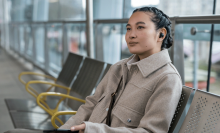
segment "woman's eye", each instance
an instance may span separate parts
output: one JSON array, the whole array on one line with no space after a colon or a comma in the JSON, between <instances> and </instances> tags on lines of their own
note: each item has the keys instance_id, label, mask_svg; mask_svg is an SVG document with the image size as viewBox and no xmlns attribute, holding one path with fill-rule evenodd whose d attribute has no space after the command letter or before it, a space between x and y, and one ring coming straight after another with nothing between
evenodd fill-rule
<instances>
[{"instance_id":1,"label":"woman's eye","mask_svg":"<svg viewBox=\"0 0 220 133\"><path fill-rule=\"evenodd\" d=\"M127 32L129 30L131 30L131 28L127 28Z\"/></svg>"},{"instance_id":2,"label":"woman's eye","mask_svg":"<svg viewBox=\"0 0 220 133\"><path fill-rule=\"evenodd\" d=\"M141 26L138 26L138 29L143 29L145 27Z\"/></svg>"}]
</instances>

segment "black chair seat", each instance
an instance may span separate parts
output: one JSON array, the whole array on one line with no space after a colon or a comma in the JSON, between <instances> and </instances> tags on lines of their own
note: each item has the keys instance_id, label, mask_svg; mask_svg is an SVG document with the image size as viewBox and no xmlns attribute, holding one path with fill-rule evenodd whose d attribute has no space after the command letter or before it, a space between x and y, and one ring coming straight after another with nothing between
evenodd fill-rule
<instances>
[{"instance_id":1,"label":"black chair seat","mask_svg":"<svg viewBox=\"0 0 220 133\"><path fill-rule=\"evenodd\" d=\"M15 128L34 129L47 130L51 129L55 129L54 128L51 123L51 119L50 121L51 116L47 114L41 113L25 112L21 112L11 111L9 112L10 114ZM66 116L59 116L60 119L64 121L66 121L72 116L68 115L64 115ZM56 123L57 125L61 125L57 122Z\"/></svg>"}]
</instances>

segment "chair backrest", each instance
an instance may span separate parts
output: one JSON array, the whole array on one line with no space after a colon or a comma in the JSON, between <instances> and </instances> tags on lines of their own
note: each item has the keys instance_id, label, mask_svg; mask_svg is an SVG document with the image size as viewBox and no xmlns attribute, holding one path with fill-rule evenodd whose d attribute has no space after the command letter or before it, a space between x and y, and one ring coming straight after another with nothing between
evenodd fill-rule
<instances>
[{"instance_id":1,"label":"chair backrest","mask_svg":"<svg viewBox=\"0 0 220 133\"><path fill-rule=\"evenodd\" d=\"M97 82L103 70L104 66L105 63L94 59L86 58L85 59L78 75L71 88L71 90L70 95L76 97L83 99L87 98L85 97L89 95L90 95L92 91L96 85ZM68 106L72 108L73 109L75 109L79 107L78 105L76 106L75 106L76 104L77 103L72 100L68 100Z\"/></svg>"},{"instance_id":2,"label":"chair backrest","mask_svg":"<svg viewBox=\"0 0 220 133\"><path fill-rule=\"evenodd\" d=\"M181 117L182 113L183 113L189 99L190 95L194 90L195 89L185 86L183 86L182 89L181 98L180 96L179 102L177 106L176 110L171 123L168 133L173 133L173 132L177 125Z\"/></svg>"},{"instance_id":3,"label":"chair backrest","mask_svg":"<svg viewBox=\"0 0 220 133\"><path fill-rule=\"evenodd\" d=\"M220 120L219 122L220 116L220 96L203 91L199 90L196 90L193 100L191 104L188 112L183 123L179 132L180 133L219 133L220 131Z\"/></svg>"},{"instance_id":4,"label":"chair backrest","mask_svg":"<svg viewBox=\"0 0 220 133\"><path fill-rule=\"evenodd\" d=\"M103 78L106 74L111 66L111 64L107 64L107 65L101 79L103 79Z\"/></svg>"},{"instance_id":5,"label":"chair backrest","mask_svg":"<svg viewBox=\"0 0 220 133\"><path fill-rule=\"evenodd\" d=\"M83 56L72 53L69 53L68 57L67 58L59 75L57 79L56 83L70 87L70 86L72 82L74 77L75 77L83 59ZM56 88L55 87L55 92L60 92L60 89Z\"/></svg>"},{"instance_id":6,"label":"chair backrest","mask_svg":"<svg viewBox=\"0 0 220 133\"><path fill-rule=\"evenodd\" d=\"M91 92L95 86L98 80L103 69L105 63L94 59L88 58L86 58L83 63L82 68L80 70L79 75L78 73L77 77L72 86L72 88L71 90L81 95L81 96L85 96L85 97L91 94Z\"/></svg>"}]
</instances>

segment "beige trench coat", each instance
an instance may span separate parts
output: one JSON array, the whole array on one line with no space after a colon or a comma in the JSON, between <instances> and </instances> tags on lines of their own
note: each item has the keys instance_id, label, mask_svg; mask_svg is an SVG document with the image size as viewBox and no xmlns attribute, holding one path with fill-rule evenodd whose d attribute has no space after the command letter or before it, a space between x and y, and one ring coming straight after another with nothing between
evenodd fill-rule
<instances>
[{"instance_id":1,"label":"beige trench coat","mask_svg":"<svg viewBox=\"0 0 220 133\"><path fill-rule=\"evenodd\" d=\"M126 82L128 70L126 64L132 57L120 61L116 64L112 65L105 77L101 81L96 90L95 94L86 98L86 103L79 108L77 114L71 117L60 129L70 129L71 126L78 125L84 122L86 125L85 133L155 133L164 133L168 132L169 127L181 94L182 89L182 85L181 78L174 66L172 64L167 50L163 50L158 53L152 55L140 61L137 65L135 74L131 78L127 84ZM105 124L105 120L107 115L107 111L110 103L111 95L116 89L119 83L121 77L123 77L122 83L113 108L111 117L112 119L111 128Z\"/></svg>"}]
</instances>

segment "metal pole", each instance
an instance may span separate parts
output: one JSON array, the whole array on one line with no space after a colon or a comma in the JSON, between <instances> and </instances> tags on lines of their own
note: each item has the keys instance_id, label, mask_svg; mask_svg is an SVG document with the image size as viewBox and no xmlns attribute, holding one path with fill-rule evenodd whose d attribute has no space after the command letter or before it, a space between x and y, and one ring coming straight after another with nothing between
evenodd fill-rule
<instances>
[{"instance_id":1,"label":"metal pole","mask_svg":"<svg viewBox=\"0 0 220 133\"><path fill-rule=\"evenodd\" d=\"M24 44L25 42L24 51L24 55L26 58L28 54L27 50L28 52L28 43L29 45L28 41L29 37L28 39L29 36L28 31L28 25L25 25L24 30Z\"/></svg>"},{"instance_id":2,"label":"metal pole","mask_svg":"<svg viewBox=\"0 0 220 133\"><path fill-rule=\"evenodd\" d=\"M4 6L4 14L5 28L5 41L6 39L5 43L6 42L5 46L7 46L5 48L7 49L5 50L10 50L9 39L9 20L7 16L10 15L5 13L8 11L8 4L5 0L3 3L5 4L1 6Z\"/></svg>"},{"instance_id":3,"label":"metal pole","mask_svg":"<svg viewBox=\"0 0 220 133\"><path fill-rule=\"evenodd\" d=\"M20 55L21 55L21 45L20 32L20 24L16 24L16 28L17 32L16 32L17 34L17 38L16 38L18 42L17 43L18 49L17 50L17 54Z\"/></svg>"},{"instance_id":4,"label":"metal pole","mask_svg":"<svg viewBox=\"0 0 220 133\"><path fill-rule=\"evenodd\" d=\"M87 41L86 39L87 43L87 53L88 57L93 58L95 58L94 49L93 33L93 0L86 0L86 26L87 32L86 30L87 38L86 36Z\"/></svg>"},{"instance_id":5,"label":"metal pole","mask_svg":"<svg viewBox=\"0 0 220 133\"><path fill-rule=\"evenodd\" d=\"M6 5L5 0L3 0L2 3L2 27L4 27L0 30L2 30L1 33L3 35L1 39L2 41L2 45L5 50L7 49L7 45L8 45L6 41L7 39L7 33L6 29L7 31L6 26L7 28L6 24L7 26L6 13Z\"/></svg>"},{"instance_id":6,"label":"metal pole","mask_svg":"<svg viewBox=\"0 0 220 133\"><path fill-rule=\"evenodd\" d=\"M1 22L2 20L1 25L1 30L0 28L1 36L0 35L1 43L0 41L2 48L6 48L4 47L5 45L5 41L4 36L5 38L5 33L4 28L5 30L4 26L5 28L5 22L4 15L5 17L4 8L4 1L2 0L0 6L1 4L1 10L2 18Z\"/></svg>"},{"instance_id":7,"label":"metal pole","mask_svg":"<svg viewBox=\"0 0 220 133\"><path fill-rule=\"evenodd\" d=\"M211 65L212 61L211 63L212 53L212 48L213 42L214 28L214 24L212 24L211 26L211 30L210 45L209 57L208 68L208 72L207 83L207 87L206 91L209 92L210 78L211 67L212 63ZM213 14L215 14L216 2L216 0L214 0L213 3Z\"/></svg>"},{"instance_id":8,"label":"metal pole","mask_svg":"<svg viewBox=\"0 0 220 133\"><path fill-rule=\"evenodd\" d=\"M185 85L185 78L184 74L185 76L184 69L184 60L183 43L183 24L176 24L175 18L172 22L172 24L171 31L172 35L174 42L173 40L173 45L170 50L170 56L173 64L176 68L178 71L180 75L182 80L182 84Z\"/></svg>"},{"instance_id":9,"label":"metal pole","mask_svg":"<svg viewBox=\"0 0 220 133\"><path fill-rule=\"evenodd\" d=\"M194 41L194 64L193 77L194 77L193 80L193 88L198 89L198 81L197 76L198 62L198 41Z\"/></svg>"},{"instance_id":10,"label":"metal pole","mask_svg":"<svg viewBox=\"0 0 220 133\"><path fill-rule=\"evenodd\" d=\"M66 25L65 23L62 23L62 48L63 46L62 55L62 67L63 65L64 64L69 52L69 50L67 38L68 37Z\"/></svg>"},{"instance_id":11,"label":"metal pole","mask_svg":"<svg viewBox=\"0 0 220 133\"><path fill-rule=\"evenodd\" d=\"M122 46L123 40L122 39L123 31L125 27L122 26L124 26L122 22L121 25L121 32L120 30L121 34L121 38L120 43L121 41L121 45L120 49L121 47L120 54L120 61L122 58ZM125 18L125 0L123 0L123 8L122 17Z\"/></svg>"},{"instance_id":12,"label":"metal pole","mask_svg":"<svg viewBox=\"0 0 220 133\"><path fill-rule=\"evenodd\" d=\"M11 24L12 29L11 36L10 38L12 39L10 39L12 43L11 46L14 52L15 50L15 43L14 39L15 41L15 36L14 35L15 29L14 24Z\"/></svg>"},{"instance_id":13,"label":"metal pole","mask_svg":"<svg viewBox=\"0 0 220 133\"><path fill-rule=\"evenodd\" d=\"M36 45L36 38L35 37L36 33L34 32L36 32L36 28L35 25L31 25L31 29L33 44L32 50L33 54L33 61L35 64L37 60L37 56Z\"/></svg>"},{"instance_id":14,"label":"metal pole","mask_svg":"<svg viewBox=\"0 0 220 133\"><path fill-rule=\"evenodd\" d=\"M47 72L49 72L50 69L49 68L50 61L49 54L49 47L47 41L48 38L47 37L48 27L46 22L44 25L44 59L45 57L44 65Z\"/></svg>"}]
</instances>

